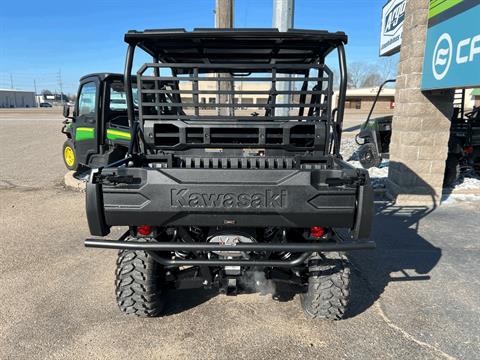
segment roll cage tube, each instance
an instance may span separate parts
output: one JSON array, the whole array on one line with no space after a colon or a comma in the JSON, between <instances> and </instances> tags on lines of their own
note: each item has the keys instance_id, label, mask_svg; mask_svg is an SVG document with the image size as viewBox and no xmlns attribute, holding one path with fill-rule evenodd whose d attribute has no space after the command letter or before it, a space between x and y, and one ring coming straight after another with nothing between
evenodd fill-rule
<instances>
[{"instance_id":1,"label":"roll cage tube","mask_svg":"<svg viewBox=\"0 0 480 360\"><path fill-rule=\"evenodd\" d=\"M344 112L346 95L347 85L347 68L345 56L345 51L344 46L341 42L337 48L340 68L340 82L338 102L337 109L337 113L336 120L334 124L334 129L336 136L336 140L334 146L334 154L338 155L340 152L340 147L342 131Z\"/></svg>"},{"instance_id":2,"label":"roll cage tube","mask_svg":"<svg viewBox=\"0 0 480 360\"><path fill-rule=\"evenodd\" d=\"M124 82L126 98L127 106L127 114L129 122L130 128L130 135L131 135L129 147L129 155L132 155L134 150L135 141L137 134L137 126L135 118L135 114L133 98L132 81L132 76L131 74L133 65L133 61L135 49L135 45L129 43L127 50L125 67L124 74Z\"/></svg>"}]
</instances>

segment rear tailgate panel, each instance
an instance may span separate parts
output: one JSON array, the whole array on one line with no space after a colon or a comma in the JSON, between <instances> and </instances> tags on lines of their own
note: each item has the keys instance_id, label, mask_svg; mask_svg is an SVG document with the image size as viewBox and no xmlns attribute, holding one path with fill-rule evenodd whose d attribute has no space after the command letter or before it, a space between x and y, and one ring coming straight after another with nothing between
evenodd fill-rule
<instances>
[{"instance_id":1,"label":"rear tailgate panel","mask_svg":"<svg viewBox=\"0 0 480 360\"><path fill-rule=\"evenodd\" d=\"M102 177L115 176L130 179L127 183L111 183L92 180L87 187L96 188L95 193L101 193L105 223L109 226L118 225L139 226L137 225L176 226L194 225L203 226L220 226L229 225L255 227L275 226L294 227L324 226L331 227L354 228L363 217L358 212L359 191L371 190L370 186L353 184L338 185L344 180L348 183L348 177L352 175L352 170L298 170L190 169L117 168L103 170ZM103 189L98 191L99 185Z\"/></svg>"}]
</instances>

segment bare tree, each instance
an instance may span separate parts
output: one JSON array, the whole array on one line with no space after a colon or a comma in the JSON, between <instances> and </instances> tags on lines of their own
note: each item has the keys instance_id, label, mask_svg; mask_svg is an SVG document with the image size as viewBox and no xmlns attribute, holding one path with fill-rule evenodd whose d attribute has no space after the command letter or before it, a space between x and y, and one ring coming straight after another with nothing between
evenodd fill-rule
<instances>
[{"instance_id":1,"label":"bare tree","mask_svg":"<svg viewBox=\"0 0 480 360\"><path fill-rule=\"evenodd\" d=\"M363 62L353 62L348 65L348 87L351 88L358 88L363 85L362 84L367 76L369 72L369 66L367 63Z\"/></svg>"},{"instance_id":2,"label":"bare tree","mask_svg":"<svg viewBox=\"0 0 480 360\"><path fill-rule=\"evenodd\" d=\"M370 70L363 80L361 84L361 87L374 87L378 86L384 81L382 75L372 66Z\"/></svg>"},{"instance_id":3,"label":"bare tree","mask_svg":"<svg viewBox=\"0 0 480 360\"><path fill-rule=\"evenodd\" d=\"M384 81L395 77L398 61L398 57L386 57L375 63L368 63L360 61L351 63L348 66L348 88L372 87L379 86Z\"/></svg>"},{"instance_id":4,"label":"bare tree","mask_svg":"<svg viewBox=\"0 0 480 360\"><path fill-rule=\"evenodd\" d=\"M378 65L379 71L383 81L396 77L398 62L398 56L387 56L389 57L384 57L379 60Z\"/></svg>"}]
</instances>

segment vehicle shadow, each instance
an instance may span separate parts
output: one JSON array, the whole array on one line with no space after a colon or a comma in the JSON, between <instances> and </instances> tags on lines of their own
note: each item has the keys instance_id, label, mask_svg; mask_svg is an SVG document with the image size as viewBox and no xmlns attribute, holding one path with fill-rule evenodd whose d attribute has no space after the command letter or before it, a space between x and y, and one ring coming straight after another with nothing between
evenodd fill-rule
<instances>
[{"instance_id":1,"label":"vehicle shadow","mask_svg":"<svg viewBox=\"0 0 480 360\"><path fill-rule=\"evenodd\" d=\"M350 317L358 315L370 307L381 295L390 282L407 281L430 281L430 273L439 261L442 255L442 250L432 244L422 236L421 222L428 224L428 216L437 209L437 195L434 189L414 171L401 162L391 161L389 171L389 187L397 194L397 199L401 196L413 197L419 196L426 205L400 205L390 201L376 201L375 216L371 238L376 242L377 248L370 253L357 251L350 254L354 272L351 291L353 299ZM394 183L390 180L397 181L401 184Z\"/></svg>"},{"instance_id":2,"label":"vehicle shadow","mask_svg":"<svg viewBox=\"0 0 480 360\"><path fill-rule=\"evenodd\" d=\"M164 316L168 316L178 314L193 308L202 304L208 301L213 298L219 294L218 290L207 290L203 288L195 288L193 289L171 290L168 294L168 300L167 305L165 309Z\"/></svg>"},{"instance_id":3,"label":"vehicle shadow","mask_svg":"<svg viewBox=\"0 0 480 360\"><path fill-rule=\"evenodd\" d=\"M349 316L355 316L367 310L381 295L390 282L405 281L427 281L431 279L429 274L439 261L442 254L442 250L428 242L419 232L419 222L433 212L436 207L418 206L398 206L385 202L377 204L375 222L372 233L372 237L376 242L377 248L370 253L357 251L351 253L350 259L353 266L352 289L351 287L352 305Z\"/></svg>"}]
</instances>

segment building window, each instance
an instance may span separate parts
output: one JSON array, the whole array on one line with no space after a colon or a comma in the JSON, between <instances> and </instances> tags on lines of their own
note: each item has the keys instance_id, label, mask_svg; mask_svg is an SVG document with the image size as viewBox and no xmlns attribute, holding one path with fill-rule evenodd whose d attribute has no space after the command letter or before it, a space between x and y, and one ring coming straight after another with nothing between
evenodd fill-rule
<instances>
[{"instance_id":1,"label":"building window","mask_svg":"<svg viewBox=\"0 0 480 360\"><path fill-rule=\"evenodd\" d=\"M350 109L361 109L361 99L348 99L350 100L346 100L345 104L345 108Z\"/></svg>"},{"instance_id":2,"label":"building window","mask_svg":"<svg viewBox=\"0 0 480 360\"><path fill-rule=\"evenodd\" d=\"M241 104L254 104L254 99L252 98L241 98ZM250 109L253 107L250 107L242 106L242 109Z\"/></svg>"},{"instance_id":3,"label":"building window","mask_svg":"<svg viewBox=\"0 0 480 360\"><path fill-rule=\"evenodd\" d=\"M206 104L207 100L206 97L201 97L200 100L200 104ZM200 106L200 109L204 110L209 108L205 106L204 106Z\"/></svg>"},{"instance_id":4,"label":"building window","mask_svg":"<svg viewBox=\"0 0 480 360\"><path fill-rule=\"evenodd\" d=\"M259 106L258 109L263 109L265 105L268 101L268 98L257 98L256 100L256 104L263 104L263 106Z\"/></svg>"}]
</instances>

